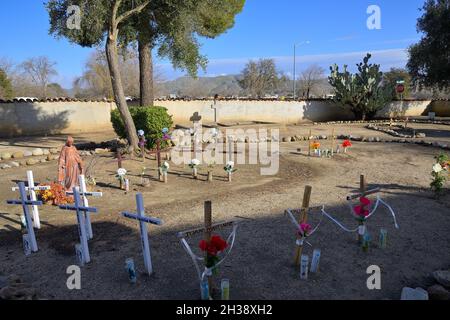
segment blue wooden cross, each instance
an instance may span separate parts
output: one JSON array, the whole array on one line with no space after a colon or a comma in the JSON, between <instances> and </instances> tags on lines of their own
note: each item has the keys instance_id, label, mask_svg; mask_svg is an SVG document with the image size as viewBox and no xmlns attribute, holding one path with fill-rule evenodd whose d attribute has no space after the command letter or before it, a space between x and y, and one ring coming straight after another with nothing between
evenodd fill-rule
<instances>
[{"instance_id":1,"label":"blue wooden cross","mask_svg":"<svg viewBox=\"0 0 450 320\"><path fill-rule=\"evenodd\" d=\"M163 224L163 221L159 219L145 216L145 211L143 201L143 197L140 193L136 195L137 209L137 214L133 213L123 212L122 215L123 217L139 221L140 229L141 241L144 259L144 264L147 272L150 276L153 272L152 264L148 236L148 232L146 223L152 224L160 226Z\"/></svg>"},{"instance_id":2,"label":"blue wooden cross","mask_svg":"<svg viewBox=\"0 0 450 320\"><path fill-rule=\"evenodd\" d=\"M59 208L65 210L76 211L77 214L78 230L80 238L80 242L82 254L83 261L81 261L82 264L86 263L86 264L90 262L90 256L89 252L87 231L86 227L85 212L97 213L98 212L97 208L91 207L87 207L83 206L78 188L74 187L73 190L74 202L74 206L66 205L60 205Z\"/></svg>"},{"instance_id":3,"label":"blue wooden cross","mask_svg":"<svg viewBox=\"0 0 450 320\"><path fill-rule=\"evenodd\" d=\"M34 230L33 225L32 218L31 218L28 206L41 206L44 204L40 201L30 201L27 196L25 184L24 182L20 182L18 183L21 200L8 200L6 204L15 205L21 205L22 207L26 222L26 226L28 233L30 243L31 251L33 252L37 252L38 248Z\"/></svg>"}]
</instances>

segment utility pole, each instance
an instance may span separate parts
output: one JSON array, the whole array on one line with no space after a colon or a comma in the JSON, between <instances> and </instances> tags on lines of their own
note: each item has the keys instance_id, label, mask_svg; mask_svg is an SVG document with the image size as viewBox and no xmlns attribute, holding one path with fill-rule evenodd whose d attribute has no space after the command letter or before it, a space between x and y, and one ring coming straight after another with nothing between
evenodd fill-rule
<instances>
[{"instance_id":1,"label":"utility pole","mask_svg":"<svg viewBox=\"0 0 450 320\"><path fill-rule=\"evenodd\" d=\"M296 96L296 60L296 47L305 44L310 44L310 41L306 41L296 44L294 44L294 57L293 74L293 98L295 102Z\"/></svg>"}]
</instances>

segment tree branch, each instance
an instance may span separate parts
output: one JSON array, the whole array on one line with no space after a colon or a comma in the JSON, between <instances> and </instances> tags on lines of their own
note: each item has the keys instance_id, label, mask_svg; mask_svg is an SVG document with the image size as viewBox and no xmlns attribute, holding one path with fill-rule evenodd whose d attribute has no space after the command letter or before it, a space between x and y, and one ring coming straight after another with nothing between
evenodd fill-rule
<instances>
[{"instance_id":1,"label":"tree branch","mask_svg":"<svg viewBox=\"0 0 450 320\"><path fill-rule=\"evenodd\" d=\"M109 31L109 38L114 37L115 34L117 29L118 24L117 21L117 14L120 6L122 2L122 0L115 0L114 5L112 11L110 22Z\"/></svg>"},{"instance_id":2,"label":"tree branch","mask_svg":"<svg viewBox=\"0 0 450 320\"><path fill-rule=\"evenodd\" d=\"M135 8L124 13L116 19L116 27L123 21L130 17L130 16L134 14L139 13L149 5L151 1L149 0L148 0L143 3ZM120 3L121 0L119 1L119 5Z\"/></svg>"}]
</instances>

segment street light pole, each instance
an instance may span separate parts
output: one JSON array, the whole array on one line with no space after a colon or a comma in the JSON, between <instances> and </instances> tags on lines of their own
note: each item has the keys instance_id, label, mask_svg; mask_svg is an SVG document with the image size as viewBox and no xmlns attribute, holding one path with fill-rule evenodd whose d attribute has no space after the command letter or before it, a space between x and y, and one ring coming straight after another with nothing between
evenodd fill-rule
<instances>
[{"instance_id":1,"label":"street light pole","mask_svg":"<svg viewBox=\"0 0 450 320\"><path fill-rule=\"evenodd\" d=\"M296 97L296 47L304 44L308 44L311 42L309 41L305 41L297 44L294 44L294 57L293 74L293 98L295 101Z\"/></svg>"},{"instance_id":2,"label":"street light pole","mask_svg":"<svg viewBox=\"0 0 450 320\"><path fill-rule=\"evenodd\" d=\"M295 102L296 96L296 44L294 44L294 58L293 75L293 99Z\"/></svg>"}]
</instances>

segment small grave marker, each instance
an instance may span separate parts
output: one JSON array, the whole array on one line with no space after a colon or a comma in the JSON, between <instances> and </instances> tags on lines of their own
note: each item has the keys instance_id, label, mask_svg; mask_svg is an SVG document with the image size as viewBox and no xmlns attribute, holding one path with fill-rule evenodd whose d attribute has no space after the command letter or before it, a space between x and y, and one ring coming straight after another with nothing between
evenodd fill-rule
<instances>
[{"instance_id":1,"label":"small grave marker","mask_svg":"<svg viewBox=\"0 0 450 320\"><path fill-rule=\"evenodd\" d=\"M191 256L197 271L200 282L202 297L205 299L211 296L212 282L212 277L211 270L206 265L207 260L205 255L204 263L205 261L205 271L202 272L200 267L198 261L203 259L195 255L185 238L187 238L200 233L203 233L203 238L208 244L211 240L213 231L233 226L233 231L228 239L231 240L227 254L213 267L216 268L221 264L230 253L233 247L238 225L241 220L237 219L215 224L212 223L212 201L206 201L204 205L204 227L180 232L177 235L186 251ZM208 282L205 281L205 277L208 277Z\"/></svg>"},{"instance_id":2,"label":"small grave marker","mask_svg":"<svg viewBox=\"0 0 450 320\"><path fill-rule=\"evenodd\" d=\"M31 202L32 201L37 201L36 191L42 191L49 190L52 188L49 186L35 186L34 178L33 173L30 169L28 172L27 170L27 177L28 185L25 189L29 193ZM39 210L37 205L33 205L32 208L32 214L34 227L39 230L41 227L40 221ZM18 187L14 187L13 186L12 191L18 191L19 189Z\"/></svg>"},{"instance_id":3,"label":"small grave marker","mask_svg":"<svg viewBox=\"0 0 450 320\"><path fill-rule=\"evenodd\" d=\"M98 212L97 208L83 206L82 203L79 191L77 187L73 188L74 204L73 206L67 205L60 205L59 208L65 210L76 211L78 228L79 233L81 250L82 260L80 263L81 265L90 263L91 260L89 252L87 231L85 215L86 212L92 213L96 213Z\"/></svg>"},{"instance_id":4,"label":"small grave marker","mask_svg":"<svg viewBox=\"0 0 450 320\"><path fill-rule=\"evenodd\" d=\"M307 223L308 217L308 213L310 202L312 190L312 186L306 186L305 189L302 206L299 219L299 224L303 224ZM303 244L297 246L296 250L295 259L295 266L299 266L300 262L300 258L302 254L303 248ZM299 234L297 240L301 240L301 236Z\"/></svg>"},{"instance_id":5,"label":"small grave marker","mask_svg":"<svg viewBox=\"0 0 450 320\"><path fill-rule=\"evenodd\" d=\"M79 188L80 195L82 198L84 207L89 207L89 203L88 198L89 196L98 198L103 196L102 192L89 192L87 191L86 180L84 175L80 175L79 178L80 190ZM85 217L85 221L86 229L88 240L94 239L93 238L93 233L90 215L89 211L84 213ZM73 195L73 192L66 192L67 195Z\"/></svg>"},{"instance_id":6,"label":"small grave marker","mask_svg":"<svg viewBox=\"0 0 450 320\"><path fill-rule=\"evenodd\" d=\"M24 216L26 221L26 226L28 234L28 239L24 239L24 247L25 245L24 252L28 251L26 247L25 240L28 240L32 252L38 252L38 247L33 226L32 219L30 215L28 205L36 206L40 206L44 204L40 201L28 200L25 186L24 182L18 182L18 186L21 199L19 200L8 200L6 204L15 205L21 205L23 209Z\"/></svg>"},{"instance_id":7,"label":"small grave marker","mask_svg":"<svg viewBox=\"0 0 450 320\"><path fill-rule=\"evenodd\" d=\"M141 195L140 193L136 195L137 213L133 213L123 212L122 215L123 217L136 220L139 222L140 228L141 241L144 259L144 264L148 275L152 275L153 269L151 257L151 253L149 244L148 235L147 223L156 225L161 226L163 223L163 221L159 219L145 216L145 212L142 193Z\"/></svg>"}]
</instances>

